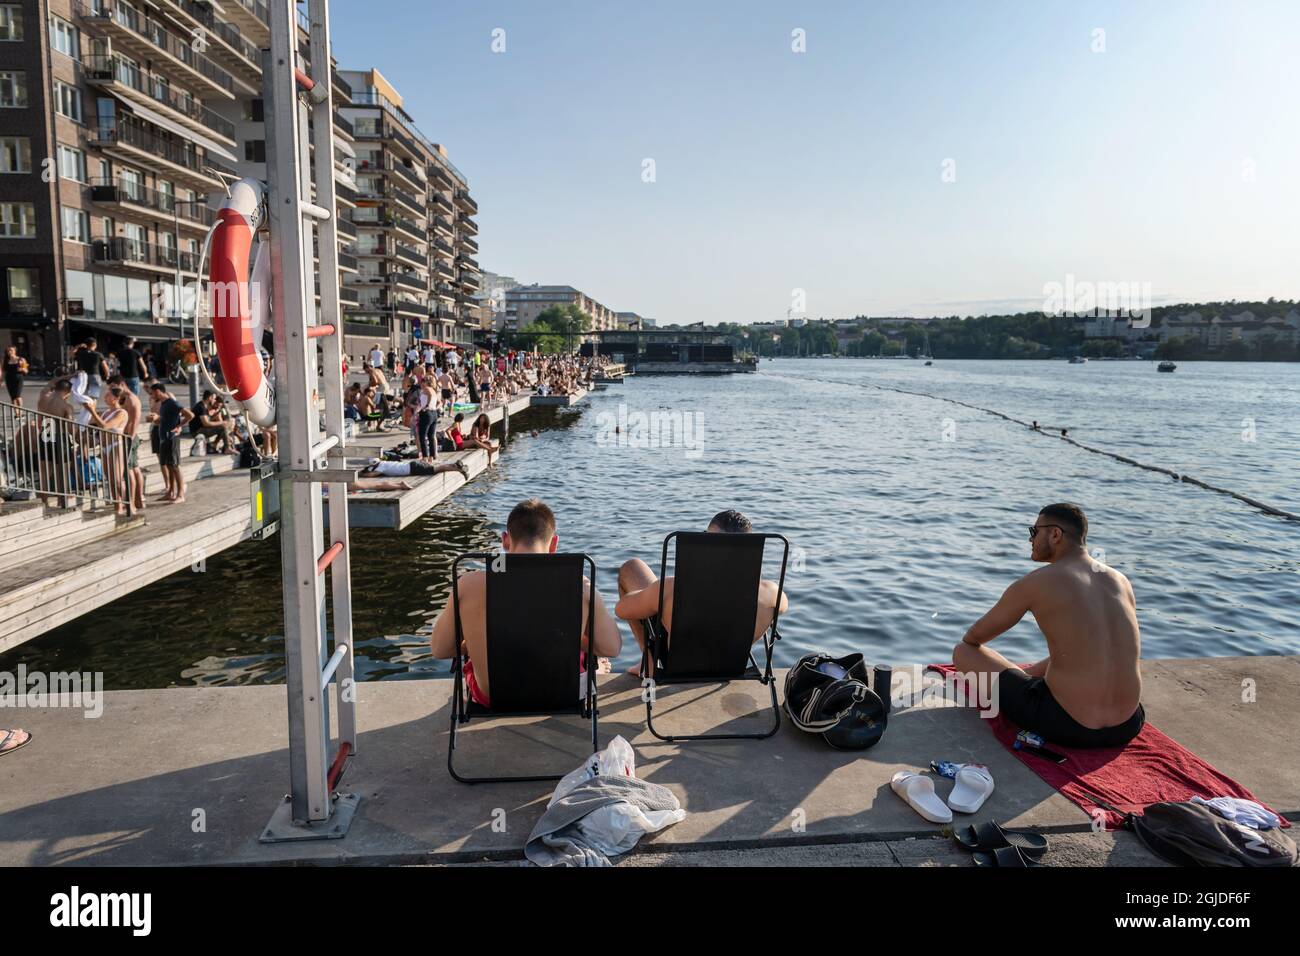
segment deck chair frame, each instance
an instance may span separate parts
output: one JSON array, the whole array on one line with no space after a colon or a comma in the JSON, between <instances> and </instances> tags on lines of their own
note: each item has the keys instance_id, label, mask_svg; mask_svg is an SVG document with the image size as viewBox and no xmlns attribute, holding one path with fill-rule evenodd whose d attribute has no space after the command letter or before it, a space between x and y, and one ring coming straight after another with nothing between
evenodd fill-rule
<instances>
[{"instance_id":1,"label":"deck chair frame","mask_svg":"<svg viewBox=\"0 0 1300 956\"><path fill-rule=\"evenodd\" d=\"M772 671L774 647L780 636L777 626L789 554L789 541L781 534L749 532L736 537L764 540L764 550L768 539L780 540L783 548L776 603L771 622L762 638L765 662L761 670L751 648L748 657L750 665L742 674L729 676L711 676L698 674L677 676L672 673L670 648L671 634L666 635L661 632L670 542L684 532L672 532L665 538L662 549L659 583L658 611L654 622L643 622L645 634L641 671L643 675L650 673L649 663L655 661L654 674L647 692L643 691L646 707L647 728L655 738L668 742L702 740L765 739L774 735L779 729L781 721L776 688L776 681ZM688 735L665 735L656 730L653 721L653 708L658 687L679 684L728 683L739 680L755 681L767 686L770 692L773 721L771 728L763 732L747 733L719 733ZM660 663L665 654L670 662L667 669L661 672ZM762 578L760 558L759 578Z\"/></svg>"},{"instance_id":2,"label":"deck chair frame","mask_svg":"<svg viewBox=\"0 0 1300 956\"><path fill-rule=\"evenodd\" d=\"M452 660L453 695L447 761L449 773L457 781L468 784L556 781L562 778L564 774L525 775L464 776L455 769L454 760L459 726L473 719L491 719L495 717L563 716L575 715L591 721L592 753L598 752L598 704L596 682L597 656L591 636L595 624L596 567L592 558L584 553L579 555L590 569L586 634L588 638L585 672L587 682L585 696L568 709L528 710L509 709L498 712L475 703L471 700L464 668L468 655L466 651L460 613L459 590L460 567L464 561L481 560L492 575L492 561L503 558L503 553L464 553L453 562L452 574L453 584L452 595L456 640L456 652ZM506 556L507 574L510 557Z\"/></svg>"}]
</instances>

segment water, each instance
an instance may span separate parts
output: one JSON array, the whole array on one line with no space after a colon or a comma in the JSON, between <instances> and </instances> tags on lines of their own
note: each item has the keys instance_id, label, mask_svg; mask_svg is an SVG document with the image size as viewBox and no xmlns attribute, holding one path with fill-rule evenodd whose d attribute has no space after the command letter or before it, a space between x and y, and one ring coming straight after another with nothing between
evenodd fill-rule
<instances>
[{"instance_id":1,"label":"water","mask_svg":"<svg viewBox=\"0 0 1300 956\"><path fill-rule=\"evenodd\" d=\"M779 664L814 649L863 651L872 662L943 661L964 632L1016 577L1032 569L1026 530L1041 504L1068 499L1083 505L1091 521L1090 547L1133 580L1146 657L1300 653L1300 525L1260 513L1241 502L1117 462L950 402L872 388L885 385L950 397L1060 429L1086 443L1197 477L1300 512L1300 365L1184 363L1170 376L1142 362L1044 362L781 360L762 362L758 374L703 378L636 378L593 394L574 410L536 410L512 421L514 437L499 467L403 532L354 530L354 598L358 673L368 680L446 675L416 633L447 601L450 564L458 553L492 546L513 503L534 494L546 499L558 515L561 549L588 551L598 564L600 590L612 597L619 563L638 555L657 568L662 537L671 529L703 529L713 513L731 506L748 512L758 529L783 532L793 547ZM205 573L181 572L0 657L0 667L101 670L110 689L283 681L278 539L245 544L209 559ZM623 403L630 413L683 413L695 427L693 448L637 448L597 438ZM1029 617L994 644L1014 660L1043 655L1043 640ZM626 629L621 668L636 660L635 645Z\"/></svg>"}]
</instances>

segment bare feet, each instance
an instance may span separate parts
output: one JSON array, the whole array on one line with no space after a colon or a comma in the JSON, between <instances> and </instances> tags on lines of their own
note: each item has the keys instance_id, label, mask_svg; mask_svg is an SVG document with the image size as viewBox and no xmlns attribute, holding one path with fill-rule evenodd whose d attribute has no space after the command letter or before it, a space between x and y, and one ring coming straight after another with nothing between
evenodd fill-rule
<instances>
[{"instance_id":1,"label":"bare feet","mask_svg":"<svg viewBox=\"0 0 1300 956\"><path fill-rule=\"evenodd\" d=\"M184 503L186 499L182 496L169 499L169 503L173 504Z\"/></svg>"}]
</instances>

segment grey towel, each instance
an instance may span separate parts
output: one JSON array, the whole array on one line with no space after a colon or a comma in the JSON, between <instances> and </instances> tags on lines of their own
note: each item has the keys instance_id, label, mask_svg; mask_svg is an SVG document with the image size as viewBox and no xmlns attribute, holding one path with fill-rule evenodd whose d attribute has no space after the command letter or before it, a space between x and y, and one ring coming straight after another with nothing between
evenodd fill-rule
<instances>
[{"instance_id":1,"label":"grey towel","mask_svg":"<svg viewBox=\"0 0 1300 956\"><path fill-rule=\"evenodd\" d=\"M608 776L598 776L577 786L548 809L535 826L525 846L525 857L538 866L610 866L608 857L585 841L577 825L587 815L606 806L626 802L639 808L644 812L680 809L680 804L675 795L666 787L635 778Z\"/></svg>"}]
</instances>

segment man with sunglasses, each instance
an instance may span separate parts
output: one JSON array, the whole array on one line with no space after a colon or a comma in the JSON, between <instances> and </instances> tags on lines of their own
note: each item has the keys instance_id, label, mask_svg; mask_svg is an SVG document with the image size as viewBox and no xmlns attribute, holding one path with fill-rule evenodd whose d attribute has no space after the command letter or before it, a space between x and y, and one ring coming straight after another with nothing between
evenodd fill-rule
<instances>
[{"instance_id":1,"label":"man with sunglasses","mask_svg":"<svg viewBox=\"0 0 1300 956\"><path fill-rule=\"evenodd\" d=\"M954 650L953 661L959 673L995 676L998 711L1017 725L1066 748L1122 747L1141 731L1145 718L1141 704L1140 641L1133 589L1125 576L1089 555L1086 548L1087 518L1077 505L1061 503L1044 507L1029 530L1032 560L1046 564L1011 585L994 607L970 628ZM1032 614L1048 645L1048 657L1024 670L985 645L1018 623L1027 611Z\"/></svg>"}]
</instances>

